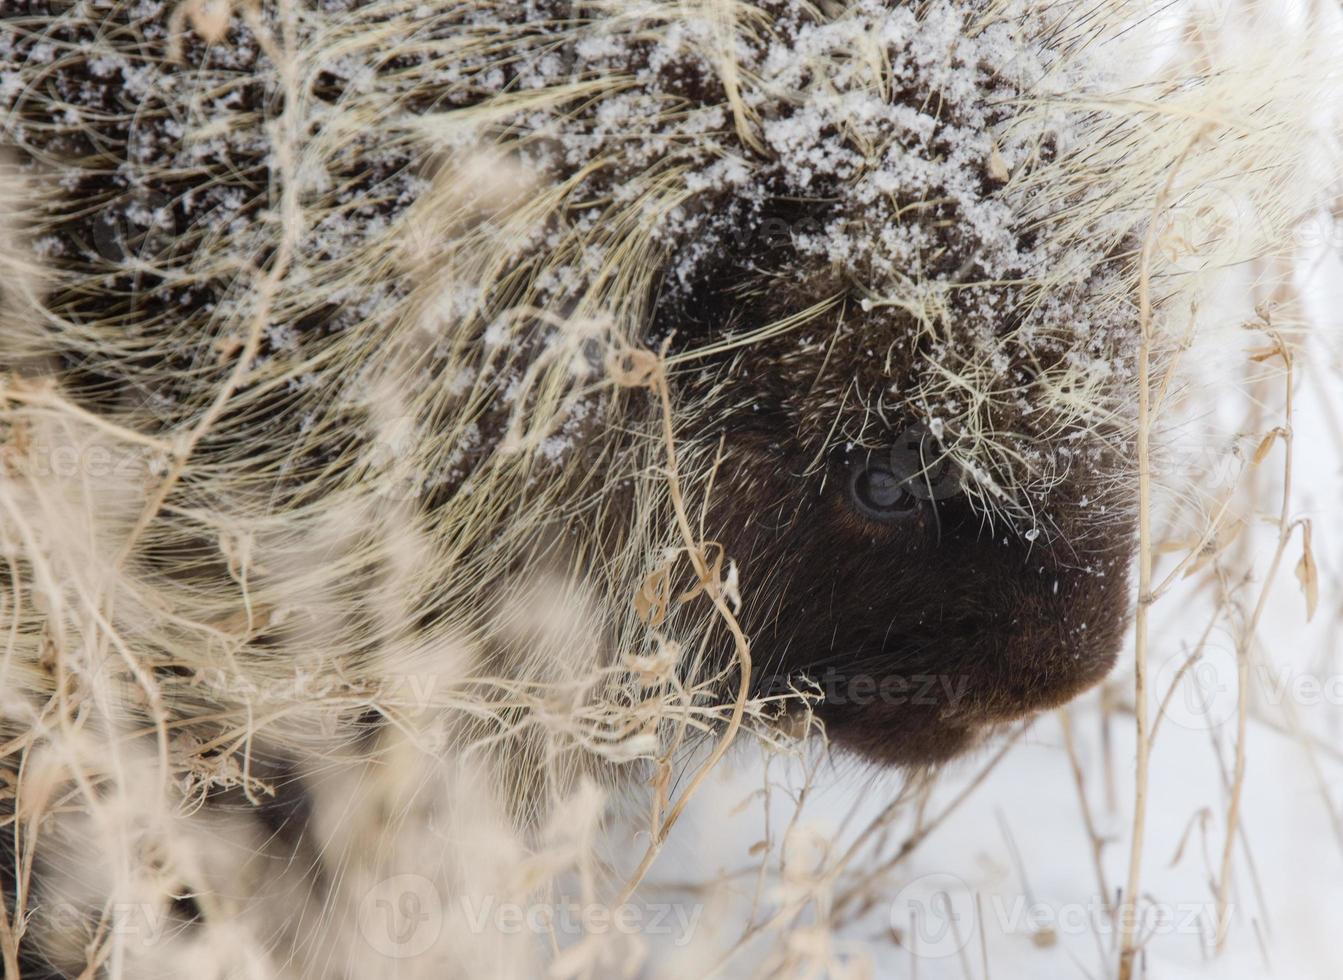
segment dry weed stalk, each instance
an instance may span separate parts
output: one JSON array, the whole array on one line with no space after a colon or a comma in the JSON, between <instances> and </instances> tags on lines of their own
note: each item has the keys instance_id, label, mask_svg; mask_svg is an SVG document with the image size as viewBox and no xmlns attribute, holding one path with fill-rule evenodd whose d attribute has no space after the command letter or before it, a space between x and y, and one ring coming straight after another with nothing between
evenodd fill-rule
<instances>
[{"instance_id":1,"label":"dry weed stalk","mask_svg":"<svg viewBox=\"0 0 1343 980\"><path fill-rule=\"evenodd\" d=\"M1147 687L1149 610L1154 599L1152 589L1154 544L1152 534L1152 405L1151 364L1155 340L1152 297L1152 261L1157 241L1157 230L1183 163L1210 129L1205 125L1196 133L1178 157L1152 207L1151 223L1144 237L1139 270L1139 338L1137 388L1138 409L1136 462L1138 474L1139 576L1134 631L1135 676L1134 699L1136 732L1135 801L1127 882L1119 909L1121 924L1119 980L1131 980L1137 950L1137 909L1146 818L1150 748L1148 733Z\"/></svg>"},{"instance_id":2,"label":"dry weed stalk","mask_svg":"<svg viewBox=\"0 0 1343 980\"><path fill-rule=\"evenodd\" d=\"M1057 712L1062 731L1069 766L1077 793L1081 815L1091 849L1091 856L1099 894L1103 902L1107 916L1113 921L1115 916L1114 898L1107 881L1103 861L1103 853L1106 841L1099 832L1087 794L1085 774L1078 755L1070 712L1065 706Z\"/></svg>"},{"instance_id":3,"label":"dry weed stalk","mask_svg":"<svg viewBox=\"0 0 1343 980\"><path fill-rule=\"evenodd\" d=\"M741 728L751 682L751 647L729 603L739 606L741 601L734 588L722 580L720 560L711 564L708 556L715 546L696 535L687 514L680 481L670 391L665 368L667 342L658 356L646 350L614 350L608 360L608 368L617 384L624 387L648 387L658 399L666 460L665 477L685 555L689 558L696 576L696 588L680 597L682 601L693 598L701 592L708 597L732 636L736 653L739 675L737 691L726 726L709 756L695 772L665 818L658 822L656 816L664 804L665 781L657 786L660 804L655 809L650 843L640 864L623 888L615 904L623 905L647 874L672 828L701 785L731 746ZM660 762L660 771L667 771L669 760L665 758Z\"/></svg>"},{"instance_id":4,"label":"dry weed stalk","mask_svg":"<svg viewBox=\"0 0 1343 980\"><path fill-rule=\"evenodd\" d=\"M1280 358L1284 366L1284 425L1267 436L1262 446L1281 440L1284 450L1280 512L1278 516L1278 539L1250 618L1238 632L1237 655L1237 704L1234 773L1226 819L1226 834L1217 881L1216 904L1216 951L1223 952L1229 928L1229 900L1234 844L1236 840L1246 772L1247 728L1252 648L1281 563L1297 526L1304 527L1303 562L1310 551L1308 522L1291 520L1294 444L1294 355L1283 335L1273 328L1271 313L1265 309L1261 313L1265 329L1274 342L1268 349L1251 354L1257 360Z\"/></svg>"}]
</instances>

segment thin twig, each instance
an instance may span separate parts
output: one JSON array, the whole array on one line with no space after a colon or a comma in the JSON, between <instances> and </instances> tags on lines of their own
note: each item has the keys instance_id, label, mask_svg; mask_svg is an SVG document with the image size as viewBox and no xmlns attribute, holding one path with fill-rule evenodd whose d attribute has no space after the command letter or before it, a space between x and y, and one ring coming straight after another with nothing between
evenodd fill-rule
<instances>
[{"instance_id":1,"label":"thin twig","mask_svg":"<svg viewBox=\"0 0 1343 980\"><path fill-rule=\"evenodd\" d=\"M1070 714L1066 707L1058 710L1064 743L1078 797L1082 817L1091 848L1093 865L1100 894L1105 905L1106 912L1112 920L1115 912L1112 895L1105 875L1102 858L1105 841L1098 832L1087 796L1084 775L1077 752Z\"/></svg>"},{"instance_id":2,"label":"thin twig","mask_svg":"<svg viewBox=\"0 0 1343 980\"><path fill-rule=\"evenodd\" d=\"M1279 518L1279 538L1253 613L1240 634L1237 652L1237 672L1238 678L1236 744L1233 777L1227 815L1227 830L1218 878L1216 909L1216 950L1219 954L1224 949L1229 927L1228 910L1231 870L1246 771L1250 648L1270 595L1273 584L1296 525L1291 520L1292 475L1294 456L1293 410L1293 356L1283 337L1270 327L1269 331L1285 364L1285 424L1280 438L1284 446L1283 485Z\"/></svg>"},{"instance_id":3,"label":"thin twig","mask_svg":"<svg viewBox=\"0 0 1343 980\"><path fill-rule=\"evenodd\" d=\"M1159 218L1166 205L1183 163L1208 130L1206 125L1197 132L1176 160L1155 202L1141 252L1139 275L1140 335L1138 358L1138 380L1137 462L1139 482L1138 518L1139 530L1139 576L1138 601L1135 616L1135 685L1136 763L1134 812L1127 884L1120 910L1122 920L1119 980L1132 980L1136 951L1136 908L1140 885L1143 843L1145 830L1149 764L1147 681L1149 615L1152 598L1153 547L1151 524L1151 462L1150 443L1152 430L1150 370L1153 338L1151 285L1153 256Z\"/></svg>"}]
</instances>

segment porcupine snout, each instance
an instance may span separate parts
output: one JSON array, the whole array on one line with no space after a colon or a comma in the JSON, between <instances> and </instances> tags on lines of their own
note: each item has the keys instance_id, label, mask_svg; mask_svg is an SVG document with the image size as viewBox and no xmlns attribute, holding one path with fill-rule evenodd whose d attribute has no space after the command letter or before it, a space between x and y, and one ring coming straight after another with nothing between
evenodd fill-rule
<instances>
[{"instance_id":1,"label":"porcupine snout","mask_svg":"<svg viewBox=\"0 0 1343 980\"><path fill-rule=\"evenodd\" d=\"M748 617L759 664L756 686L762 692L811 687L821 698L817 710L833 740L881 762L905 765L940 762L966 749L996 725L1061 704L1102 679L1113 665L1127 617L1130 539L1124 521L1103 528L1025 529L983 519L961 491L955 465L942 462L915 469L911 455L898 452L841 453L806 483L803 503L784 503L800 479L778 452L756 443L738 455L733 479L757 501L749 516L740 516L738 503L725 504L720 528L728 553L740 557L742 588L758 600ZM907 446L914 427L898 436Z\"/></svg>"}]
</instances>

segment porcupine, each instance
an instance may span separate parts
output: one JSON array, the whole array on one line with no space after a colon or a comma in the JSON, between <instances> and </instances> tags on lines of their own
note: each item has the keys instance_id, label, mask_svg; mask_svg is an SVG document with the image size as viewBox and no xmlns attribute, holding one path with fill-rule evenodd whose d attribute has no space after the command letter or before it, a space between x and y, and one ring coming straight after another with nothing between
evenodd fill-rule
<instances>
[{"instance_id":1,"label":"porcupine","mask_svg":"<svg viewBox=\"0 0 1343 980\"><path fill-rule=\"evenodd\" d=\"M1064 702L1107 674L1128 616L1138 264L1146 215L1184 146L1165 129L1098 108L1106 46L1136 6L1096 18L1081 4L976 0L708 3L84 2L24 0L5 13L7 458L4 520L11 626L4 728L48 796L168 776L151 807L191 841L225 827L262 852L299 853L327 911L356 834L325 815L346 793L399 800L401 822L453 804L368 767L413 745L523 828L541 823L584 774L615 782L682 740L689 707L710 737L723 732L742 667L713 595L750 638L750 703L762 713L808 704L834 744L898 767L938 765L1003 723ZM43 876L84 897L66 936L32 918L24 950L46 969L79 971L111 881L135 884L190 929L236 916L219 894L269 909L297 871L241 885L138 826L119 876L72 873L73 833L53 817L38 847L30 906L48 905ZM261 925L266 947L304 948L300 919L280 913ZM320 976L322 956L291 953L281 969ZM20 876L9 861L5 893L12 919ZM72 472L52 464L57 445L76 448Z\"/></svg>"}]
</instances>

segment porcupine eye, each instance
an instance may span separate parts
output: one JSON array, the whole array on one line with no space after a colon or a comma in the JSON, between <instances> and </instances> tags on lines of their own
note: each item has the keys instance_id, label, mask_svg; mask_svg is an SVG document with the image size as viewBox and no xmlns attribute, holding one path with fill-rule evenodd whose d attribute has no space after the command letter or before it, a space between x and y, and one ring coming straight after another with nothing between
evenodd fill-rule
<instances>
[{"instance_id":1,"label":"porcupine eye","mask_svg":"<svg viewBox=\"0 0 1343 980\"><path fill-rule=\"evenodd\" d=\"M908 491L907 481L876 460L870 460L854 467L850 478L850 500L858 511L870 519L883 522L892 522L903 518L914 512L918 504L917 498Z\"/></svg>"},{"instance_id":2,"label":"porcupine eye","mask_svg":"<svg viewBox=\"0 0 1343 980\"><path fill-rule=\"evenodd\" d=\"M849 486L851 504L866 518L884 522L899 520L915 512L921 501L938 502L962 492L960 470L946 456L938 457L930 435L922 425L913 425L898 436L888 454L870 456L852 468Z\"/></svg>"}]
</instances>

